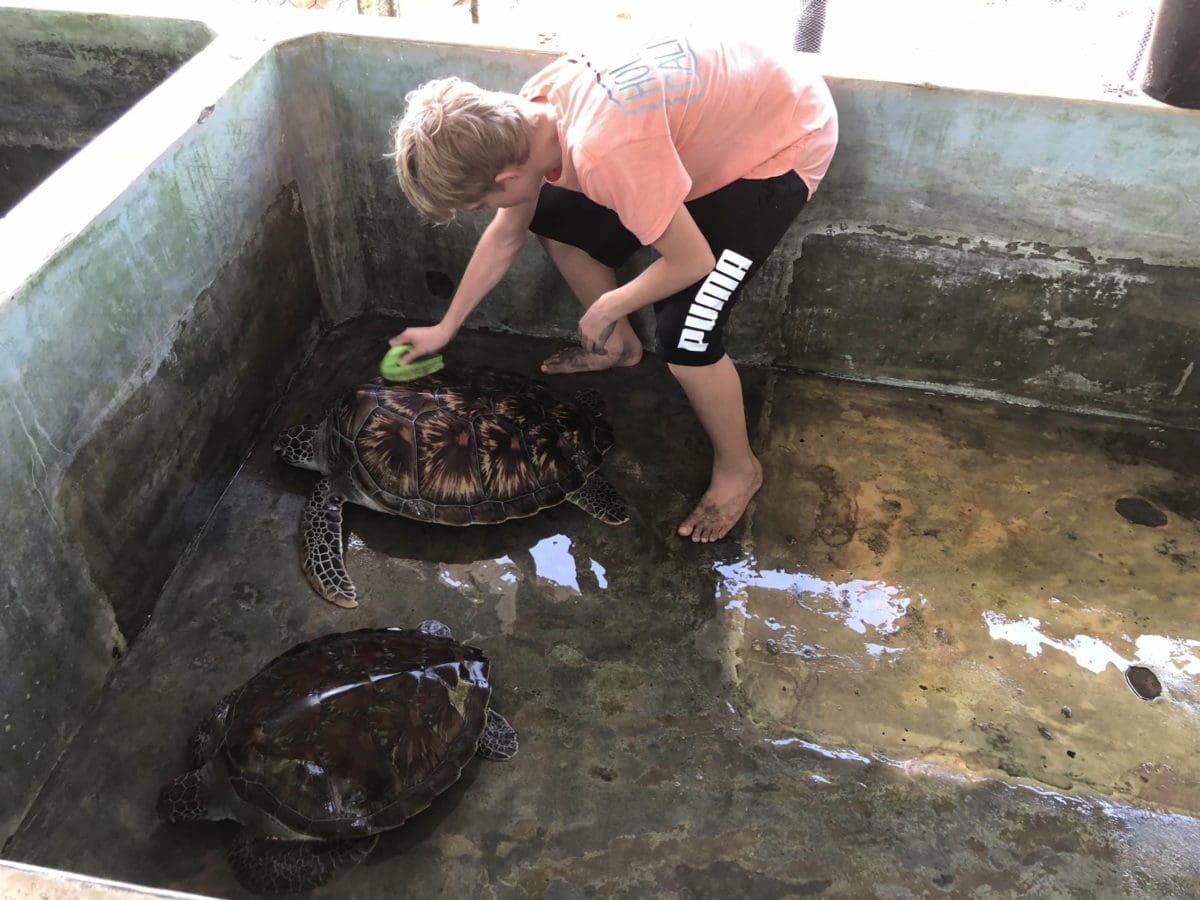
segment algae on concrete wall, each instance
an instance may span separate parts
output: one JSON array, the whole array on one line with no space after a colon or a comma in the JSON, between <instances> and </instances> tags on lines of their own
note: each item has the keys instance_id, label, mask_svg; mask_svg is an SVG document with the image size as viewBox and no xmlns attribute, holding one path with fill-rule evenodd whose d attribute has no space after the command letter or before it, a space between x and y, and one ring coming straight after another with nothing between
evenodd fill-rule
<instances>
[{"instance_id":1,"label":"algae on concrete wall","mask_svg":"<svg viewBox=\"0 0 1200 900\"><path fill-rule=\"evenodd\" d=\"M274 402L311 348L322 320L305 219L279 109L279 79L273 57L247 56L244 45L212 47L212 66L176 83L174 91L152 95L105 134L104 141L120 156L145 153L154 162L128 183L93 143L56 176L55 189L100 212L82 222L75 211L22 206L0 221L0 241L17 248L53 214L78 231L33 258L9 257L3 272L9 292L0 299L0 435L6 452L0 455L0 531L5 537L0 635L9 675L0 691L0 703L9 715L0 749L0 835L13 831L82 721L91 713L109 673L151 613L156 594L237 467Z\"/></svg>"},{"instance_id":2,"label":"algae on concrete wall","mask_svg":"<svg viewBox=\"0 0 1200 900\"><path fill-rule=\"evenodd\" d=\"M202 22L177 19L139 18L115 15L85 15L77 12L0 8L0 213L1 217L48 175L210 42L213 33Z\"/></svg>"}]
</instances>

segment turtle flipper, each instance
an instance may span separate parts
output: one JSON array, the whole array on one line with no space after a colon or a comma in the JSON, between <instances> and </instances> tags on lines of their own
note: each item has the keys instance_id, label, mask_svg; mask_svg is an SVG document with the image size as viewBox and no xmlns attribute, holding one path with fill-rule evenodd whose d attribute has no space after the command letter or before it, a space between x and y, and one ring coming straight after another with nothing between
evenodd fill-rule
<instances>
[{"instance_id":1,"label":"turtle flipper","mask_svg":"<svg viewBox=\"0 0 1200 900\"><path fill-rule=\"evenodd\" d=\"M594 418L601 419L606 415L606 406L601 392L593 388L585 388L577 391L572 395L572 401Z\"/></svg>"},{"instance_id":2,"label":"turtle flipper","mask_svg":"<svg viewBox=\"0 0 1200 900\"><path fill-rule=\"evenodd\" d=\"M357 607L356 591L344 566L342 536L342 516L343 498L335 493L329 479L322 479L316 486L306 502L303 513L303 569L314 589L328 601L344 608Z\"/></svg>"},{"instance_id":3,"label":"turtle flipper","mask_svg":"<svg viewBox=\"0 0 1200 900\"><path fill-rule=\"evenodd\" d=\"M168 822L194 821L221 818L222 814L210 808L210 802L214 775L210 764L181 774L163 786L159 794L156 810L161 820Z\"/></svg>"},{"instance_id":4,"label":"turtle flipper","mask_svg":"<svg viewBox=\"0 0 1200 900\"><path fill-rule=\"evenodd\" d=\"M340 870L353 867L367 857L376 845L378 835L359 838L328 840L292 840L264 837L244 828L228 851L228 861L239 883L254 894L279 894L294 893L315 888L331 880Z\"/></svg>"},{"instance_id":5,"label":"turtle flipper","mask_svg":"<svg viewBox=\"0 0 1200 900\"><path fill-rule=\"evenodd\" d=\"M489 708L486 712L486 723L476 751L480 757L494 761L506 761L514 755L518 748L518 740L516 732L500 714Z\"/></svg>"},{"instance_id":6,"label":"turtle flipper","mask_svg":"<svg viewBox=\"0 0 1200 900\"><path fill-rule=\"evenodd\" d=\"M630 519L624 500L612 485L597 473L593 473L581 487L567 495L566 499L596 518L613 525L623 524Z\"/></svg>"},{"instance_id":7,"label":"turtle flipper","mask_svg":"<svg viewBox=\"0 0 1200 900\"><path fill-rule=\"evenodd\" d=\"M228 713L237 697L239 691L233 691L227 695L214 707L197 726L188 742L188 757L191 768L198 769L213 758L224 737Z\"/></svg>"}]
</instances>

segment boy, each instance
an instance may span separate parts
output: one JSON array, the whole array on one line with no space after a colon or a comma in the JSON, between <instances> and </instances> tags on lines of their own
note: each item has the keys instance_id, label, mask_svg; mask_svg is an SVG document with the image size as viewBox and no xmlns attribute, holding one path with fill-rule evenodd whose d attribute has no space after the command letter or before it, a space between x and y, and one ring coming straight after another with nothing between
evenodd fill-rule
<instances>
[{"instance_id":1,"label":"boy","mask_svg":"<svg viewBox=\"0 0 1200 900\"><path fill-rule=\"evenodd\" d=\"M407 109L395 129L396 168L402 191L423 215L442 224L464 208L497 210L475 249L444 317L437 326L406 329L390 343L413 343L413 357L435 352L451 340L470 313L510 268L531 230L539 239L585 309L580 324L581 346L560 350L541 365L545 374L590 371L638 364L644 351L626 316L653 302L656 315L656 350L683 388L713 445L711 485L676 533L698 543L719 540L731 530L762 483L762 467L749 446L740 379L722 344L722 329L744 285L766 259L824 176L837 143L837 116L828 88L803 57L775 58L751 42L682 36L657 39L626 53L594 58L581 54L562 56L530 79L517 95L487 91L452 77L428 83L407 95ZM656 249L656 259L636 277L618 287L615 271L642 245Z\"/></svg>"}]
</instances>

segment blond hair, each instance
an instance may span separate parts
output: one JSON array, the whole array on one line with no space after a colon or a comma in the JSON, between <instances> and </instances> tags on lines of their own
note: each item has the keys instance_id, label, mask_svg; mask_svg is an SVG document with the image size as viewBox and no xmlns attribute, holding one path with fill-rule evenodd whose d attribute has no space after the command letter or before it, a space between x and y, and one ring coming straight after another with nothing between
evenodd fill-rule
<instances>
[{"instance_id":1,"label":"blond hair","mask_svg":"<svg viewBox=\"0 0 1200 900\"><path fill-rule=\"evenodd\" d=\"M453 76L425 83L406 95L406 110L393 128L395 164L401 190L422 215L439 224L449 222L457 211L481 202L496 186L495 177L509 165L523 165L529 158L531 126L514 95L488 91Z\"/></svg>"}]
</instances>

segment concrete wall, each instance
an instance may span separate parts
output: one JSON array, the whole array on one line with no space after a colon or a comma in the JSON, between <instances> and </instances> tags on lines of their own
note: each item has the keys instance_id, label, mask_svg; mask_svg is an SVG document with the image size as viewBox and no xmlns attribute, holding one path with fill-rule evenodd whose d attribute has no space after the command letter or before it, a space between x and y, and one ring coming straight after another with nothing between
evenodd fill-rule
<instances>
[{"instance_id":1,"label":"concrete wall","mask_svg":"<svg viewBox=\"0 0 1200 900\"><path fill-rule=\"evenodd\" d=\"M448 302L472 248L490 218L487 213L464 213L448 226L434 228L420 218L400 193L389 158L391 125L402 112L404 94L430 78L451 74L497 89L515 90L554 55L546 52L472 46L328 36L324 41L326 64L338 117L336 134L347 190L344 223L360 242L361 262L354 295L344 295L341 308L345 316L383 307L420 320L438 319ZM532 237L510 274L475 312L467 327L507 331L540 336L571 336L578 322L576 303Z\"/></svg>"},{"instance_id":2,"label":"concrete wall","mask_svg":"<svg viewBox=\"0 0 1200 900\"><path fill-rule=\"evenodd\" d=\"M741 361L1133 416L1192 426L1200 412L1200 377L1192 378L1200 344L1200 248L1193 236L1200 232L1200 114L1127 98L1063 99L868 80L831 72L829 78L841 115L841 145L827 179L731 320L731 353ZM345 313L383 306L423 320L439 318L487 217L468 213L448 227L432 228L420 222L399 194L386 160L389 123L401 110L403 93L430 77L454 73L491 87L514 90L548 58L546 54L329 37L325 41L353 232L362 247L361 297L344 297ZM565 287L532 242L515 269L469 322L471 326L572 339L578 318ZM653 325L643 315L639 329L649 338Z\"/></svg>"},{"instance_id":3,"label":"concrete wall","mask_svg":"<svg viewBox=\"0 0 1200 900\"><path fill-rule=\"evenodd\" d=\"M766 287L771 307L760 334L773 335L766 324L784 322L777 341L761 346L752 332L740 332L766 359L853 377L934 384L960 390L980 389L1030 401L1133 415L1194 427L1200 407L1200 384L1190 378L1200 344L1200 247L1192 237L1200 227L1200 177L1191 148L1200 145L1200 115L1145 103L1078 101L845 80L834 85L844 122L842 145L825 190L817 194L808 224L792 245L803 259Z\"/></svg>"},{"instance_id":4,"label":"concrete wall","mask_svg":"<svg viewBox=\"0 0 1200 900\"><path fill-rule=\"evenodd\" d=\"M0 642L7 669L0 691L5 726L0 747L0 835L11 833L99 694L111 669L146 622L165 580L208 515L301 361L310 352L324 318L309 246L306 214L281 116L281 75L268 45L256 39L220 39L88 145L0 222L0 436L0 535Z\"/></svg>"},{"instance_id":5,"label":"concrete wall","mask_svg":"<svg viewBox=\"0 0 1200 900\"><path fill-rule=\"evenodd\" d=\"M201 22L176 19L94 14L67 11L0 8L0 217L37 184L208 43L213 33Z\"/></svg>"},{"instance_id":6,"label":"concrete wall","mask_svg":"<svg viewBox=\"0 0 1200 900\"><path fill-rule=\"evenodd\" d=\"M550 56L545 52L443 43L411 35L403 21L337 22L346 33L294 31L240 19L210 25L221 36L64 164L0 223L0 489L7 501L0 510L0 642L7 665L0 696L5 728L0 746L0 835L11 832L98 695L114 663L151 613L158 592L323 325L382 308L425 321L439 317L487 217L473 214L444 229L421 224L397 191L386 155L388 130L408 89L451 71L493 87L515 89ZM1037 98L917 85L829 69L842 114L843 146L826 183L746 297L734 323L732 347L739 360L1133 415L1194 426L1200 395L1192 367L1200 321L1197 298L1200 116L1136 99ZM578 316L564 286L531 241L514 270L470 325L571 339Z\"/></svg>"}]
</instances>

